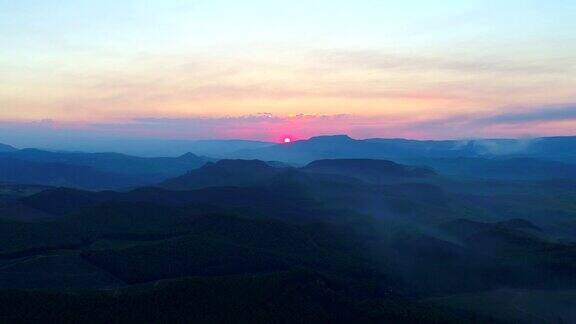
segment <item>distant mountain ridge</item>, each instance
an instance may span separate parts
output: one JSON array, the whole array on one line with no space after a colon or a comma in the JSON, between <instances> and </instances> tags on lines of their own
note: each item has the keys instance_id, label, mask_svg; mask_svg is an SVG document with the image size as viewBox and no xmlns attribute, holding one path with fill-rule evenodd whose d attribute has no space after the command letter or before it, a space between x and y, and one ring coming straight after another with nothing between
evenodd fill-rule
<instances>
[{"instance_id":1,"label":"distant mountain ridge","mask_svg":"<svg viewBox=\"0 0 576 324\"><path fill-rule=\"evenodd\" d=\"M249 186L258 184L263 181L268 180L282 172L283 168L278 168L271 166L264 162L259 160L221 160L213 163L211 162L198 169L189 171L188 173L178 177L164 181L159 186L166 189L177 190L192 190L206 187L227 186Z\"/></svg>"},{"instance_id":2,"label":"distant mountain ridge","mask_svg":"<svg viewBox=\"0 0 576 324\"><path fill-rule=\"evenodd\" d=\"M378 139L358 141L346 136L320 138L276 147L281 153L294 147L311 157L353 154L383 156L391 152L403 157L394 161L381 158L323 158L303 166L276 161L276 156L266 156L266 160L215 160L188 153L175 158L143 158L113 153L95 154L22 150L0 153L0 317L8 322L116 322L212 322L435 323L520 323L538 321L572 323L576 282L576 179L570 179L574 163L513 155L481 156L475 145L463 145L455 156L441 157L454 143L431 143ZM507 321L495 311L505 302L469 302L469 297L511 288L521 290L521 296L536 290L551 292L570 290L568 297L549 302L549 294L523 306L532 311L528 314L516 307L517 299L506 295L514 313L527 317L528 321ZM2 177L16 182L47 183L62 187L2 183ZM143 187L124 188L126 179L143 182ZM77 189L84 187L113 190L95 191ZM533 306L542 304L541 309L532 312Z\"/></svg>"},{"instance_id":3,"label":"distant mountain ridge","mask_svg":"<svg viewBox=\"0 0 576 324\"><path fill-rule=\"evenodd\" d=\"M11 158L0 158L0 179L5 182L20 184L60 186L90 189L103 189L128 187L141 185L142 181L136 178L99 170L85 166L51 162L47 163L42 163L22 160Z\"/></svg>"},{"instance_id":4,"label":"distant mountain ridge","mask_svg":"<svg viewBox=\"0 0 576 324\"><path fill-rule=\"evenodd\" d=\"M66 188L7 188L7 192L17 193L0 206L0 295L6 306L0 312L3 318L22 319L12 289L26 289L27 298L19 301L28 305L46 291L46 303L60 295L63 309L78 301L71 314L96 314L104 301L123 312L127 305L141 305L141 310L156 309L156 296L144 303L142 296L160 293L159 287L168 282L211 282L202 289L175 286L174 290L163 292L160 315L173 312L173 302L178 303L186 314L202 300L194 314L204 315L208 301L220 315L222 304L248 311L246 319L253 319L253 305L264 305L263 310L270 308L270 300L276 301L273 310L287 306L279 319L295 314L294 308L309 315L311 295L323 306L339 291L334 310L359 306L346 321L356 321L367 312L378 323L374 315L383 311L377 300L389 300L384 323L391 315L411 316L417 309L411 301L470 292L475 293L511 286L526 289L575 289L576 246L572 242L576 234L557 236L556 226L574 229L574 189L561 187L552 192L536 183L509 181L516 194L498 188L499 181L448 179L428 169L404 165L384 160L341 159L316 161L306 167L298 168L255 160L223 160L208 163L177 178L173 188L144 187L132 190L95 192ZM315 287L309 295L298 295L285 299L286 293L302 291L303 287L277 280L280 275L296 272L311 273L304 282ZM264 276L281 285L270 291L256 283ZM243 289L231 276L245 276L250 280ZM137 299L118 299L118 293L137 292ZM430 318L428 309L423 316L400 322L421 322ZM310 315L310 321L316 320L324 311L320 309ZM456 314L456 323L470 322ZM212 295L217 299L205 301L203 294ZM254 293L267 293L254 302ZM229 311L233 323L238 315ZM91 298L102 293L100 302ZM350 303L341 304L342 298L348 298ZM494 322L479 318L479 323Z\"/></svg>"},{"instance_id":5,"label":"distant mountain ridge","mask_svg":"<svg viewBox=\"0 0 576 324\"><path fill-rule=\"evenodd\" d=\"M4 166L3 172L0 172L0 181L16 183L34 184L56 186L65 186L88 189L122 189L128 187L150 185L182 174L190 170L200 167L213 159L189 153L173 158L166 157L150 158L136 157L118 153L55 152L36 149L7 150L0 153L0 165Z\"/></svg>"},{"instance_id":6,"label":"distant mountain ridge","mask_svg":"<svg viewBox=\"0 0 576 324\"><path fill-rule=\"evenodd\" d=\"M0 153L0 157L10 157L28 161L39 162L65 163L92 167L106 171L131 174L135 175L156 174L172 174L187 170L190 167L198 167L211 160L210 158L202 157L190 153L174 158L159 157L155 158L145 158L110 152L98 153L68 152L58 152L35 149L23 149L10 152Z\"/></svg>"},{"instance_id":7,"label":"distant mountain ridge","mask_svg":"<svg viewBox=\"0 0 576 324\"><path fill-rule=\"evenodd\" d=\"M335 135L313 137L307 140L298 141L288 144L280 144L257 149L241 150L230 156L235 158L275 160L285 162L306 164L315 160L326 159L360 158L367 159L384 159L402 162L406 160L424 158L454 158L465 157L469 158L486 157L522 157L537 158L570 163L576 163L576 136L534 138L536 139L486 139L464 140L419 140L397 139L381 139L377 138L360 140L354 139L346 135Z\"/></svg>"},{"instance_id":8,"label":"distant mountain ridge","mask_svg":"<svg viewBox=\"0 0 576 324\"><path fill-rule=\"evenodd\" d=\"M233 152L246 149L257 149L276 144L270 142L249 140L231 139L197 140L178 140L146 138L136 138L132 139L124 138L106 139L108 138L93 138L80 141L69 140L64 143L47 139L36 144L25 147L36 147L51 151L77 151L89 153L108 152L120 152L127 155L142 157L157 157L161 156L170 157L175 157L180 156L188 152L203 156L208 156L218 158L224 157Z\"/></svg>"},{"instance_id":9,"label":"distant mountain ridge","mask_svg":"<svg viewBox=\"0 0 576 324\"><path fill-rule=\"evenodd\" d=\"M482 157L474 158L462 157L458 158L422 159L416 162L432 167L440 173L446 175L464 177L478 177L508 180L533 180L556 179L576 179L576 163L570 163L547 160L541 158L519 157L486 158Z\"/></svg>"},{"instance_id":10,"label":"distant mountain ridge","mask_svg":"<svg viewBox=\"0 0 576 324\"><path fill-rule=\"evenodd\" d=\"M251 171L258 176L252 176L238 169L236 178L219 183L213 180L204 172L202 177L176 185L172 182L171 186L190 189L199 188L191 184L197 182L201 188L206 182L216 185L235 184L253 184L277 173L279 169L290 167L302 167L315 161L326 160L308 165L300 171L349 176L375 183L396 177L415 177L414 172L421 172L420 176L431 176L430 168L444 176L508 180L531 180L576 179L576 137L552 137L527 140L503 139L427 141L400 139L373 139L357 140L345 135L320 136L287 144L235 140L213 141L198 141L208 150L219 151L218 155L238 160L257 160L274 162L252 162L268 168ZM176 157L164 157L146 158L117 153L58 152L35 149L17 149L7 145L0 145L0 159L10 159L13 172L0 174L0 181L53 186L67 186L86 189L123 189L128 187L152 185L183 175L216 159L189 152ZM215 179L224 178L226 173L237 167L241 168L237 161L235 165L218 164L210 167ZM14 160L23 161L20 170L28 170L25 174L14 169ZM420 167L402 170L394 164L411 165ZM340 165L328 165L328 159Z\"/></svg>"},{"instance_id":11,"label":"distant mountain ridge","mask_svg":"<svg viewBox=\"0 0 576 324\"><path fill-rule=\"evenodd\" d=\"M345 175L361 179L362 180L375 183L381 183L387 180L397 178L423 178L437 175L432 169L405 166L391 161L370 159L328 159L326 160L318 160L310 163L300 170L319 173L336 174Z\"/></svg>"},{"instance_id":12,"label":"distant mountain ridge","mask_svg":"<svg viewBox=\"0 0 576 324\"><path fill-rule=\"evenodd\" d=\"M0 152L12 152L18 150L15 147L5 144L0 143Z\"/></svg>"},{"instance_id":13,"label":"distant mountain ridge","mask_svg":"<svg viewBox=\"0 0 576 324\"><path fill-rule=\"evenodd\" d=\"M385 183L390 180L399 179L424 178L436 175L433 170L424 168L404 166L393 162L384 160L354 159L319 160L313 162L302 168L287 167L257 160L221 160L217 162L211 162L198 169L192 170L184 175L169 179L159 184L161 188L172 190L193 190L207 187L230 186L238 186L242 187L253 186L268 182L301 181L313 181L308 175L331 175L345 178L360 180L371 183Z\"/></svg>"}]
</instances>

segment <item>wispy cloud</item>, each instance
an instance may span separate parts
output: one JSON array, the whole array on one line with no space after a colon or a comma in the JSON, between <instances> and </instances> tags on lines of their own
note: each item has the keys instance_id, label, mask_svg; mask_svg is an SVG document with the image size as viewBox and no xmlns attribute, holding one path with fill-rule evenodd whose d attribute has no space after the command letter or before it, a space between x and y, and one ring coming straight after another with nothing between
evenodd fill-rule
<instances>
[{"instance_id":1,"label":"wispy cloud","mask_svg":"<svg viewBox=\"0 0 576 324\"><path fill-rule=\"evenodd\" d=\"M204 116L177 118L141 117L123 121L107 122L74 123L49 120L34 122L0 122L0 141L23 146L35 146L34 143L41 143L45 146L50 146L52 142L57 143L102 138L145 138L192 139L232 138L274 141L285 135L290 135L296 138L306 138L319 135L338 134L348 134L357 138L386 137L399 137L429 139L456 138L515 137L550 135L573 135L576 128L576 104L568 104L554 106L515 108L502 109L498 111L469 114L450 115L440 118L434 118L414 116L366 116L359 114L317 115L309 114L281 115L265 112L246 115L217 117Z\"/></svg>"},{"instance_id":2,"label":"wispy cloud","mask_svg":"<svg viewBox=\"0 0 576 324\"><path fill-rule=\"evenodd\" d=\"M409 55L394 54L381 50L318 50L316 54L327 60L343 66L361 67L370 70L384 70L388 71L395 70L416 71L421 72L433 70L442 70L460 73L469 73L480 74L484 73L497 74L565 74L567 69L576 68L576 63L572 57L565 57L546 60L523 58L519 56L515 59L496 57L490 57L467 54L469 55L438 56L414 53Z\"/></svg>"},{"instance_id":3,"label":"wispy cloud","mask_svg":"<svg viewBox=\"0 0 576 324\"><path fill-rule=\"evenodd\" d=\"M372 115L404 114L408 116L417 110L431 116L437 111L474 113L483 109L531 104L544 106L552 97L557 101L576 100L573 90L576 84L570 76L576 73L576 61L569 57L557 57L553 59L529 58L518 55L515 59L477 55L434 55L430 53L396 52L381 50L354 50L256 47L245 53L230 48L232 54L200 52L169 56L139 55L128 61L105 56L108 61L104 70L94 68L78 69L76 65L54 63L50 68L44 67L33 72L9 73L0 75L0 105L7 108L0 111L0 118L50 118L73 121L130 119L146 116L179 117L194 115L206 115L212 117L248 115L260 111L268 111L280 115L299 112L325 115L362 112ZM30 78L34 79L42 87L31 87Z\"/></svg>"},{"instance_id":4,"label":"wispy cloud","mask_svg":"<svg viewBox=\"0 0 576 324\"><path fill-rule=\"evenodd\" d=\"M575 135L576 123L576 104L564 104L562 105L554 105L517 108L518 107L510 107L498 109L487 112L482 112L455 114L438 118L433 118L416 122L410 126L414 129L418 129L423 133L439 138L494 137L532 137L546 135Z\"/></svg>"},{"instance_id":5,"label":"wispy cloud","mask_svg":"<svg viewBox=\"0 0 576 324\"><path fill-rule=\"evenodd\" d=\"M530 108L526 108L526 111L519 111L507 112L484 118L480 118L474 122L484 124L515 124L539 122L562 121L576 120L576 104L568 104L570 105L553 106L541 108L532 111Z\"/></svg>"}]
</instances>

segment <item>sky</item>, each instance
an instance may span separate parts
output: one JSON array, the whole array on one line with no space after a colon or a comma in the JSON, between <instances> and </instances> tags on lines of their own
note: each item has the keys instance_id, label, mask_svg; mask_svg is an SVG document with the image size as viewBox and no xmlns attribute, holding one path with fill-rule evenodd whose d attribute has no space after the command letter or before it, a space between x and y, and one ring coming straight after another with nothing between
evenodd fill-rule
<instances>
[{"instance_id":1,"label":"sky","mask_svg":"<svg viewBox=\"0 0 576 324\"><path fill-rule=\"evenodd\" d=\"M576 134L576 1L570 0L465 0L354 0L61 0L0 0L0 141L33 145L35 140L67 137L129 137L186 139L235 138L275 141L287 134L296 139L320 135L345 133L357 138L382 137L441 138L523 137Z\"/></svg>"}]
</instances>

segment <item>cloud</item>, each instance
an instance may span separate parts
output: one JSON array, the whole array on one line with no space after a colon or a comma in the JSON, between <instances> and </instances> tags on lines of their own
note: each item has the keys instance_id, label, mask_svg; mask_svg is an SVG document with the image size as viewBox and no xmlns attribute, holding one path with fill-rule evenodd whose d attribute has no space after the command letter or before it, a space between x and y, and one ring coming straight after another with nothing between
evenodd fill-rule
<instances>
[{"instance_id":1,"label":"cloud","mask_svg":"<svg viewBox=\"0 0 576 324\"><path fill-rule=\"evenodd\" d=\"M102 138L153 138L176 139L207 139L222 138L253 139L275 141L279 136L290 135L296 139L329 134L353 134L359 129L370 132L377 126L381 135L389 135L398 128L393 125L396 121L392 119L374 118L351 115L318 115L298 114L287 116L274 115L270 113L259 113L250 115L221 117L158 118L153 117L132 119L127 121L82 123L42 122L6 122L0 123L0 141L16 144L20 146L35 146L34 143L41 143L45 146L60 142L78 141ZM381 128L389 129L383 133Z\"/></svg>"},{"instance_id":2,"label":"cloud","mask_svg":"<svg viewBox=\"0 0 576 324\"><path fill-rule=\"evenodd\" d=\"M572 104L559 106L553 106L542 108L535 110L530 110L530 108L526 108L526 111L517 111L504 113L476 120L475 123L484 124L516 124L540 122L561 121L576 120L576 104Z\"/></svg>"},{"instance_id":3,"label":"cloud","mask_svg":"<svg viewBox=\"0 0 576 324\"><path fill-rule=\"evenodd\" d=\"M0 118L49 118L72 121L128 119L149 116L167 117L197 115L219 116L249 114L264 110L281 115L297 112L327 115L363 111L373 115L407 111L406 116L416 110L429 114L440 109L473 113L479 109L527 104L545 104L551 97L560 102L574 100L574 88L576 84L571 76L576 62L568 58L542 59L521 56L485 57L478 55L464 55L436 56L430 53L398 52L382 50L359 50L291 48L255 48L247 52L232 48L228 51L183 53L179 55L139 55L130 61L105 54L100 64L81 66L55 60L49 67L41 66L17 73L0 74L0 106L7 108L0 111Z\"/></svg>"},{"instance_id":4,"label":"cloud","mask_svg":"<svg viewBox=\"0 0 576 324\"><path fill-rule=\"evenodd\" d=\"M575 135L576 123L576 104L571 104L539 106L518 108L512 107L507 107L486 112L451 114L443 117L426 119L413 123L410 127L418 130L423 134L437 138L455 138L508 137L533 137L555 135Z\"/></svg>"},{"instance_id":5,"label":"cloud","mask_svg":"<svg viewBox=\"0 0 576 324\"><path fill-rule=\"evenodd\" d=\"M381 50L318 50L316 54L330 62L344 66L364 68L368 70L403 70L420 72L434 70L442 70L461 73L471 73L478 74L482 73L519 74L565 74L567 69L576 67L576 63L573 58L563 58L551 60L530 59L519 57L515 59L477 56L469 55L438 56L421 54L394 54Z\"/></svg>"},{"instance_id":6,"label":"cloud","mask_svg":"<svg viewBox=\"0 0 576 324\"><path fill-rule=\"evenodd\" d=\"M90 125L94 129L106 129L110 131L144 135L151 135L170 138L194 139L203 138L235 138L269 140L273 140L282 134L290 134L299 139L326 133L345 133L349 131L351 126L357 124L360 117L349 115L315 115L297 114L289 116L281 116L268 113L258 113L249 115L221 117L158 118L137 118L125 123L101 123Z\"/></svg>"},{"instance_id":7,"label":"cloud","mask_svg":"<svg viewBox=\"0 0 576 324\"><path fill-rule=\"evenodd\" d=\"M408 116L400 115L395 116L347 114L324 115L304 114L282 115L265 112L245 115L216 117L202 116L175 118L142 117L112 122L65 122L54 120L44 120L28 122L0 122L0 142L11 144L21 147L43 147L59 149L81 149L83 144L92 141L123 139L181 139L185 140L226 138L277 141L282 136L289 135L297 140L319 135L348 134L355 138L398 137L424 139L519 137L529 137L555 135L573 135L576 128L576 104L566 104L553 106L516 108L509 108L485 113L449 114L442 118L413 115Z\"/></svg>"}]
</instances>

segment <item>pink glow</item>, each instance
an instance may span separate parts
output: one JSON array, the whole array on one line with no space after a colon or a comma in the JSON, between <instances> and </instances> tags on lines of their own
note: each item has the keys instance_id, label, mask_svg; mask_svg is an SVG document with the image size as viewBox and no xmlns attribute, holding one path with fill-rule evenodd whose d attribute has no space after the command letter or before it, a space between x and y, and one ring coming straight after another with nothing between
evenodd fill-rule
<instances>
[{"instance_id":1,"label":"pink glow","mask_svg":"<svg viewBox=\"0 0 576 324\"><path fill-rule=\"evenodd\" d=\"M520 121L509 117L493 122L486 122L486 118L491 118L491 114L471 116L448 117L435 119L429 118L393 116L326 115L300 115L296 116L250 115L231 117L146 118L112 122L64 122L56 120L30 121L0 121L0 130L8 134L15 134L20 131L32 134L43 134L48 137L58 134L69 136L73 134L83 134L91 136L180 139L249 139L288 144L299 140L321 135L347 134L354 138L391 137L400 137L418 139L438 139L480 137L512 137L573 135L576 124L576 119L564 117L567 110L559 110L557 121L545 116L544 120L535 120L531 117ZM517 116L512 114L504 115L495 113L495 116Z\"/></svg>"}]
</instances>

